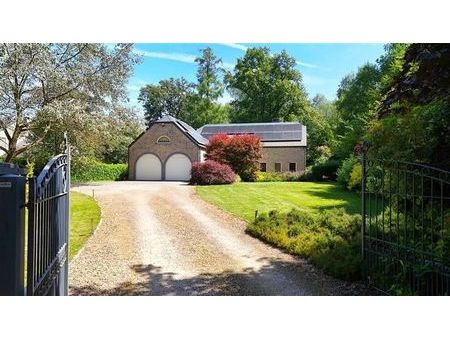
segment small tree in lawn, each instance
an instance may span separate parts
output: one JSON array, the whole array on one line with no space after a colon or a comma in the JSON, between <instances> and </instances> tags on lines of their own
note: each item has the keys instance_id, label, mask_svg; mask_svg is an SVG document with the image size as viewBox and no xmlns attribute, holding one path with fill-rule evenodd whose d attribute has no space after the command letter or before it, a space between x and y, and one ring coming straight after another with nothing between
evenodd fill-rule
<instances>
[{"instance_id":1,"label":"small tree in lawn","mask_svg":"<svg viewBox=\"0 0 450 338\"><path fill-rule=\"evenodd\" d=\"M234 172L238 174L243 181L254 181L256 178L256 173L258 169L258 161L261 157L261 145L259 136L249 134L235 135L230 136L223 134L217 134L210 138L206 151L206 158L221 163L230 165Z\"/></svg>"}]
</instances>

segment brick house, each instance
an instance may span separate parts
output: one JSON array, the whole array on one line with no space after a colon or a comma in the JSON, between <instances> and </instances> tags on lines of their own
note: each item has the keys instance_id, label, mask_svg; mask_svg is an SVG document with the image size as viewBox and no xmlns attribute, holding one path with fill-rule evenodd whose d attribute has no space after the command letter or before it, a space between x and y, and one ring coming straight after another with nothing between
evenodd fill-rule
<instances>
[{"instance_id":1,"label":"brick house","mask_svg":"<svg viewBox=\"0 0 450 338\"><path fill-rule=\"evenodd\" d=\"M306 127L299 123L291 122L250 123L206 125L196 130L184 122L170 116L165 116L160 119L151 123L149 127L129 146L129 180L189 180L191 166L193 162L204 160L206 146L208 142L208 138L217 133L224 133L229 135L244 134L255 134L261 138L262 146L262 157L260 161L260 171L287 172L285 171L300 172L305 169L306 157Z\"/></svg>"}]
</instances>

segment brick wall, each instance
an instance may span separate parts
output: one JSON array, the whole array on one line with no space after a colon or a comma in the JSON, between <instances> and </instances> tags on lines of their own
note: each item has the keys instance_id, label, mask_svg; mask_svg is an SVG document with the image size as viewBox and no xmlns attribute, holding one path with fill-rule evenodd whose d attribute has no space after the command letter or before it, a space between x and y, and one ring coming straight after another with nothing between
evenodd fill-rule
<instances>
[{"instance_id":1,"label":"brick wall","mask_svg":"<svg viewBox=\"0 0 450 338\"><path fill-rule=\"evenodd\" d=\"M130 146L129 151L129 180L135 180L135 165L140 156L147 153L151 153L159 157L162 163L163 175L164 178L164 165L167 159L174 153L182 153L189 157L193 163L195 161L200 161L200 148L176 126L172 123L156 123L151 126L135 143ZM171 139L170 143L164 144L158 144L157 141L158 137L166 135Z\"/></svg>"},{"instance_id":2,"label":"brick wall","mask_svg":"<svg viewBox=\"0 0 450 338\"><path fill-rule=\"evenodd\" d=\"M304 171L306 164L306 147L262 147L262 157L260 161L266 163L266 171L275 171L275 163L281 163L281 171L289 171L289 163L293 162L297 163L297 171Z\"/></svg>"}]
</instances>

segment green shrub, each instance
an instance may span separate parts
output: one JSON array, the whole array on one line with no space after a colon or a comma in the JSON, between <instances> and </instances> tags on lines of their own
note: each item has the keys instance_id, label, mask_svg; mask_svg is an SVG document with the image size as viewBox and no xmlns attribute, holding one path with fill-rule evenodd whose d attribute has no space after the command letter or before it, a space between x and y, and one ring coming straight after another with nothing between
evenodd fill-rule
<instances>
[{"instance_id":1,"label":"green shrub","mask_svg":"<svg viewBox=\"0 0 450 338\"><path fill-rule=\"evenodd\" d=\"M256 174L256 181L259 182L278 182L287 181L291 182L296 181L301 181L302 179L303 173L293 172L264 172L258 171Z\"/></svg>"},{"instance_id":2,"label":"green shrub","mask_svg":"<svg viewBox=\"0 0 450 338\"><path fill-rule=\"evenodd\" d=\"M335 160L330 160L323 163L317 164L311 167L311 176L312 180L316 181L331 180L335 180L336 178L336 173L338 169L339 165L339 162Z\"/></svg>"},{"instance_id":3,"label":"green shrub","mask_svg":"<svg viewBox=\"0 0 450 338\"><path fill-rule=\"evenodd\" d=\"M316 216L298 209L293 209L285 214L273 211L268 214L262 214L247 226L247 231L258 238L284 249L288 252L306 258L330 275L347 280L356 280L361 278L360 236L361 216L347 214L342 208L327 210Z\"/></svg>"},{"instance_id":4,"label":"green shrub","mask_svg":"<svg viewBox=\"0 0 450 338\"><path fill-rule=\"evenodd\" d=\"M343 161L341 165L337 171L337 181L343 188L347 188L350 179L351 173L355 164L359 163L359 161L354 155L350 155L348 158Z\"/></svg>"},{"instance_id":5,"label":"green shrub","mask_svg":"<svg viewBox=\"0 0 450 338\"><path fill-rule=\"evenodd\" d=\"M362 166L360 163L356 163L353 167L348 184L348 186L347 186L349 190L357 190L361 189L362 179Z\"/></svg>"},{"instance_id":6,"label":"green shrub","mask_svg":"<svg viewBox=\"0 0 450 338\"><path fill-rule=\"evenodd\" d=\"M110 164L104 163L92 158L86 157L81 157L76 160L72 162L72 170L71 177L73 182L105 181L111 181L126 180L128 175L128 168L127 164Z\"/></svg>"}]
</instances>

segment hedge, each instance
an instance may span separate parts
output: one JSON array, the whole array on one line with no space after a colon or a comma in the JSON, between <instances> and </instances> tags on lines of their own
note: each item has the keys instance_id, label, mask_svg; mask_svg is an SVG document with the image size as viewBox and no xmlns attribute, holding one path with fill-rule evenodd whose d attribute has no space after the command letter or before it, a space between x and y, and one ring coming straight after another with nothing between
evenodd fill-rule
<instances>
[{"instance_id":1,"label":"hedge","mask_svg":"<svg viewBox=\"0 0 450 338\"><path fill-rule=\"evenodd\" d=\"M337 175L337 171L339 167L339 161L333 160L329 160L329 161L319 164L315 165L311 167L311 179L315 181L334 180L336 180Z\"/></svg>"},{"instance_id":2,"label":"hedge","mask_svg":"<svg viewBox=\"0 0 450 338\"><path fill-rule=\"evenodd\" d=\"M258 171L256 174L256 181L259 182L273 182L294 181L303 181L304 175L305 177L304 173L288 172L264 172Z\"/></svg>"},{"instance_id":3,"label":"hedge","mask_svg":"<svg viewBox=\"0 0 450 338\"><path fill-rule=\"evenodd\" d=\"M128 176L128 164L109 164L101 162L95 159L83 157L78 159L72 163L72 168L71 178L73 182L107 181L111 181L126 180Z\"/></svg>"}]
</instances>

